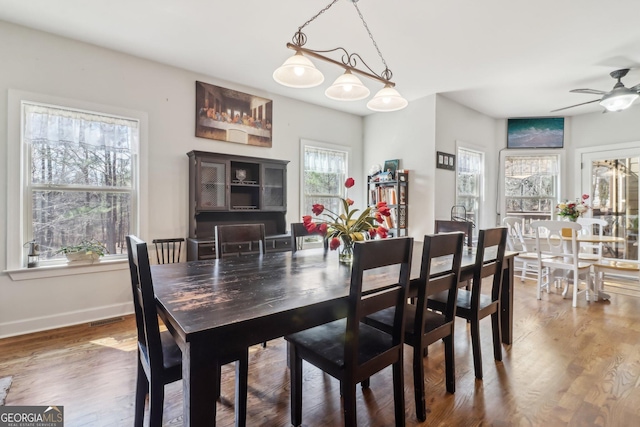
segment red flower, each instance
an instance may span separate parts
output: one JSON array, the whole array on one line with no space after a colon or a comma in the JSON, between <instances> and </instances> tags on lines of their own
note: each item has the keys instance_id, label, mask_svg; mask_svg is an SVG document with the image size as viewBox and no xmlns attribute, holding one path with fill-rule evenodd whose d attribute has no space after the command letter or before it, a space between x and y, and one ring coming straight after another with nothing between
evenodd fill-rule
<instances>
[{"instance_id":1,"label":"red flower","mask_svg":"<svg viewBox=\"0 0 640 427\"><path fill-rule=\"evenodd\" d=\"M386 205L378 208L378 212L382 215L388 217L390 216L390 210Z\"/></svg>"},{"instance_id":2,"label":"red flower","mask_svg":"<svg viewBox=\"0 0 640 427\"><path fill-rule=\"evenodd\" d=\"M307 222L309 223L304 223L304 227L306 228L309 233L313 233L316 232L316 224L312 222Z\"/></svg>"},{"instance_id":3,"label":"red flower","mask_svg":"<svg viewBox=\"0 0 640 427\"><path fill-rule=\"evenodd\" d=\"M376 208L386 207L387 205L388 204L384 201L383 201L376 203Z\"/></svg>"},{"instance_id":4,"label":"red flower","mask_svg":"<svg viewBox=\"0 0 640 427\"><path fill-rule=\"evenodd\" d=\"M353 187L355 183L354 179L350 177L345 181L345 184L344 184L347 189Z\"/></svg>"},{"instance_id":5,"label":"red flower","mask_svg":"<svg viewBox=\"0 0 640 427\"><path fill-rule=\"evenodd\" d=\"M381 226L380 225L377 229L377 231L378 235L382 238L386 238L387 236L388 231L385 227Z\"/></svg>"},{"instance_id":6,"label":"red flower","mask_svg":"<svg viewBox=\"0 0 640 427\"><path fill-rule=\"evenodd\" d=\"M324 206L321 204L314 204L312 207L312 212L317 216L321 214L324 210Z\"/></svg>"},{"instance_id":7,"label":"red flower","mask_svg":"<svg viewBox=\"0 0 640 427\"><path fill-rule=\"evenodd\" d=\"M308 215L306 215L302 217L303 221L303 222L305 225L311 222L312 220L312 216Z\"/></svg>"},{"instance_id":8,"label":"red flower","mask_svg":"<svg viewBox=\"0 0 640 427\"><path fill-rule=\"evenodd\" d=\"M370 228L368 231L368 233L371 239L372 239L376 236L377 232L376 228Z\"/></svg>"},{"instance_id":9,"label":"red flower","mask_svg":"<svg viewBox=\"0 0 640 427\"><path fill-rule=\"evenodd\" d=\"M335 237L333 238L332 238L329 245L331 250L336 250L340 245L341 244L340 239L339 239Z\"/></svg>"},{"instance_id":10,"label":"red flower","mask_svg":"<svg viewBox=\"0 0 640 427\"><path fill-rule=\"evenodd\" d=\"M589 197L589 194L583 194L582 196L582 200L585 200L589 199L590 195Z\"/></svg>"},{"instance_id":11,"label":"red flower","mask_svg":"<svg viewBox=\"0 0 640 427\"><path fill-rule=\"evenodd\" d=\"M350 206L354 204L354 201L352 199L348 198L347 197L346 201L349 206Z\"/></svg>"},{"instance_id":12,"label":"red flower","mask_svg":"<svg viewBox=\"0 0 640 427\"><path fill-rule=\"evenodd\" d=\"M376 212L375 216L375 220L379 223L383 223L384 221L384 219L383 219L381 214L378 212Z\"/></svg>"},{"instance_id":13,"label":"red flower","mask_svg":"<svg viewBox=\"0 0 640 427\"><path fill-rule=\"evenodd\" d=\"M326 223L322 223L317 225L317 230L322 236L326 235L327 229L327 225Z\"/></svg>"}]
</instances>

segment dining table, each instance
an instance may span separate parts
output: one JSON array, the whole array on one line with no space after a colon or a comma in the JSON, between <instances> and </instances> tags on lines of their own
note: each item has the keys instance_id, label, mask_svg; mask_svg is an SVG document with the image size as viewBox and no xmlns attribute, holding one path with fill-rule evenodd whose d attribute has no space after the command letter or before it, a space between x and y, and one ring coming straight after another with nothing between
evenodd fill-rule
<instances>
[{"instance_id":1,"label":"dining table","mask_svg":"<svg viewBox=\"0 0 640 427\"><path fill-rule=\"evenodd\" d=\"M257 256L245 256L152 266L151 271L159 315L182 351L183 397L183 426L215 426L216 410L214 385L217 384L221 359L230 353L305 329L346 317L351 270L350 265L339 262L337 251L328 252L321 248L292 252L272 252ZM508 251L505 256L500 317L503 343L511 345L513 325L513 259L517 253ZM397 281L397 271L388 267L367 272L363 287L363 294ZM416 293L420 274L422 243L416 241L414 245L410 293ZM475 256L471 249L465 249L462 262L460 282L464 282L473 276ZM243 426L242 418L236 412L236 426ZM438 265L433 265L431 274L438 274Z\"/></svg>"}]
</instances>

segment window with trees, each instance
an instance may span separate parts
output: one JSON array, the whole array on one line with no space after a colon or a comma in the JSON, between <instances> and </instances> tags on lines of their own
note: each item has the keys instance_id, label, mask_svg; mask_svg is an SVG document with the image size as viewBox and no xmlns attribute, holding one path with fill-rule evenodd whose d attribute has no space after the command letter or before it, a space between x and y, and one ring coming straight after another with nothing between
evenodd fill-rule
<instances>
[{"instance_id":1,"label":"window with trees","mask_svg":"<svg viewBox=\"0 0 640 427\"><path fill-rule=\"evenodd\" d=\"M125 236L132 232L135 215L137 168L136 156L139 139L139 120L49 105L21 102L22 116L23 152L27 168L23 195L25 225L24 241L35 239L40 246L40 260L54 260L64 255L55 253L62 246L74 245L84 240L96 240L104 243L110 255L126 253Z\"/></svg>"},{"instance_id":2,"label":"window with trees","mask_svg":"<svg viewBox=\"0 0 640 427\"><path fill-rule=\"evenodd\" d=\"M484 158L484 153L466 148L459 147L457 151L457 160L456 205L464 208L465 218L457 218L472 221L475 225L473 232L476 236L480 219L480 207L483 194Z\"/></svg>"},{"instance_id":3,"label":"window with trees","mask_svg":"<svg viewBox=\"0 0 640 427\"><path fill-rule=\"evenodd\" d=\"M343 150L326 148L308 145L303 146L303 193L301 211L306 214L312 211L312 205L318 203L324 205L326 209L340 213L342 208L340 198L345 196L345 190L344 183L347 177L348 152Z\"/></svg>"}]
</instances>

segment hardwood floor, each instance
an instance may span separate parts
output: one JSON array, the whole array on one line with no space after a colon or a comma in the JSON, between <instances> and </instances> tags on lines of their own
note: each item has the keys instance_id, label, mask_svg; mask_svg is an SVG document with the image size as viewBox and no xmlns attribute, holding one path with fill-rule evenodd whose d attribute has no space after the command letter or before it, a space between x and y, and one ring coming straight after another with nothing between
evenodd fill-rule
<instances>
[{"instance_id":1,"label":"hardwood floor","mask_svg":"<svg viewBox=\"0 0 640 427\"><path fill-rule=\"evenodd\" d=\"M640 298L615 292L615 287L607 287L612 296L609 302L586 303L583 299L574 310L570 300L552 293L536 301L534 283L515 281L514 344L504 347L503 363L493 361L489 319L482 322L484 381L475 381L467 324L459 319L456 325L456 394L450 395L445 392L443 347L441 343L433 344L425 360L428 415L426 423L419 423L415 418L410 350L405 352L405 390L407 426L637 426L640 419ZM136 360L134 319L129 316L124 321L97 327L79 326L0 340L0 376L13 375L13 383L6 400L6 405L64 405L67 426L132 426ZM289 383L284 340L270 340L266 348L252 347L250 353L248 411L248 426L289 426ZM303 422L306 427L342 425L338 382L305 363L303 394ZM393 404L391 389L391 370L387 369L371 379L371 389L357 392L359 425L377 427L393 425ZM233 364L223 367L222 397L218 404L218 426L233 426ZM166 386L164 423L168 426L182 426L182 391L179 382Z\"/></svg>"}]
</instances>

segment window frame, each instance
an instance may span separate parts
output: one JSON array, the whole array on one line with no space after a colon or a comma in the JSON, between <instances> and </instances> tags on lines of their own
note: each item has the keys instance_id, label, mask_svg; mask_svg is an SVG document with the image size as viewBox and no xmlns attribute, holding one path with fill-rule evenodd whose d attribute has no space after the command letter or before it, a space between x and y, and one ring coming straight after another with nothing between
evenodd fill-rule
<instances>
[{"instance_id":1,"label":"window frame","mask_svg":"<svg viewBox=\"0 0 640 427\"><path fill-rule=\"evenodd\" d=\"M468 144L458 142L456 149L456 176L455 189L456 187L455 202L457 206L461 204L460 200L461 196L458 191L461 172L462 158L460 154L461 150L464 151L479 155L481 159L481 165L479 175L478 186L476 198L478 202L477 210L476 211L471 218L474 224L473 231L473 236L476 237L482 220L482 208L485 197L485 193L484 189L486 172L486 153L480 149L472 147Z\"/></svg>"},{"instance_id":2,"label":"window frame","mask_svg":"<svg viewBox=\"0 0 640 427\"><path fill-rule=\"evenodd\" d=\"M144 112L83 101L9 89L8 97L7 192L7 212L6 233L7 239L5 272L9 273L13 280L65 275L125 268L126 255L114 255L98 263L79 266L69 266L64 260L47 262L38 267L26 269L26 250L22 246L29 240L28 235L31 225L31 203L30 199L31 195L29 171L29 152L25 146L23 130L22 104L27 103L56 107L136 120L139 124L139 135L137 153L132 153L133 177L131 233L142 236L147 234L146 221L140 220L147 217L147 169L148 114Z\"/></svg>"}]
</instances>

